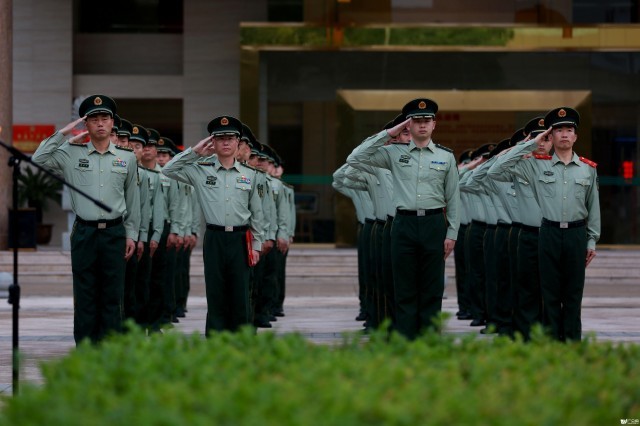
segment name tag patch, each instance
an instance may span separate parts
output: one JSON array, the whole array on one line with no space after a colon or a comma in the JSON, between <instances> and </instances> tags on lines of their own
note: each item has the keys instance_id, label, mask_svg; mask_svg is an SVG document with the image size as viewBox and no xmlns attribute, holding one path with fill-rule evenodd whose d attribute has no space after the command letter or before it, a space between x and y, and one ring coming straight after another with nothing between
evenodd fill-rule
<instances>
[{"instance_id":1,"label":"name tag patch","mask_svg":"<svg viewBox=\"0 0 640 426\"><path fill-rule=\"evenodd\" d=\"M553 176L554 174L554 172L550 171L545 171L544 174L546 176Z\"/></svg>"}]
</instances>

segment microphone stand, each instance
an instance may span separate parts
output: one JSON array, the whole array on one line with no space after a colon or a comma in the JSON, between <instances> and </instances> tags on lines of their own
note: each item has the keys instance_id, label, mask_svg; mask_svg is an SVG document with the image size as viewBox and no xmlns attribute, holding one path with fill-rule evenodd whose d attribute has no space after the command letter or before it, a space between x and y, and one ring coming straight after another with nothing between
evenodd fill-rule
<instances>
[{"instance_id":1,"label":"microphone stand","mask_svg":"<svg viewBox=\"0 0 640 426\"><path fill-rule=\"evenodd\" d=\"M13 395L17 395L19 390L19 322L20 290L18 278L18 229L19 225L18 218L18 187L21 161L25 161L66 186L82 195L107 212L112 212L111 208L78 188L68 183L62 178L54 174L45 168L33 162L31 158L12 146L9 145L0 140L0 146L4 147L10 154L8 166L13 168L12 196L13 200L12 204L13 214L10 233L12 242L13 256L13 282L9 288L8 303L12 305L12 391Z\"/></svg>"}]
</instances>

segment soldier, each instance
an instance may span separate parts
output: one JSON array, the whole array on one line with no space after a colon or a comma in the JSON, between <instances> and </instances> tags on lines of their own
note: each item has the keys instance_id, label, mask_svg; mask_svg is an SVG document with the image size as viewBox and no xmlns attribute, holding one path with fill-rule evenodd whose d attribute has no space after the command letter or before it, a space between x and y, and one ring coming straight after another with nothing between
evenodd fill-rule
<instances>
[{"instance_id":1,"label":"soldier","mask_svg":"<svg viewBox=\"0 0 640 426\"><path fill-rule=\"evenodd\" d=\"M85 190L114 210L110 212L104 211L74 191L70 192L72 208L76 216L71 236L71 252L74 298L74 338L77 344L86 339L97 342L110 332L121 330L126 262L134 254L140 219L140 207L136 161L133 153L118 148L109 140L117 105L112 99L103 95L92 95L83 101L79 109L80 119L69 124L42 142L32 157L33 161L63 176L69 182ZM64 141L74 127L85 120L90 142L86 144L71 144Z\"/></svg>"},{"instance_id":2,"label":"soldier","mask_svg":"<svg viewBox=\"0 0 640 426\"><path fill-rule=\"evenodd\" d=\"M362 163L390 169L393 177L394 201L396 213L392 230L392 262L395 287L397 330L408 339L415 339L421 331L436 326L434 319L441 312L444 289L444 261L454 248L459 220L459 202L458 173L455 159L450 149L435 144L430 137L436 126L435 117L438 107L431 99L416 99L406 104L402 112L408 120L367 140L348 157L348 164ZM408 125L413 140L407 145L384 145L389 138L398 137Z\"/></svg>"},{"instance_id":3,"label":"soldier","mask_svg":"<svg viewBox=\"0 0 640 426\"><path fill-rule=\"evenodd\" d=\"M460 208L460 227L458 233L458 238L454 249L456 278L456 287L458 303L458 311L456 315L459 320L465 320L472 319L470 302L469 300L470 296L467 278L465 251L465 242L470 221L467 204L466 193L461 191L460 195L461 201ZM467 170L463 167L471 161L472 149L467 149L458 157L458 164L459 170Z\"/></svg>"},{"instance_id":4,"label":"soldier","mask_svg":"<svg viewBox=\"0 0 640 426\"><path fill-rule=\"evenodd\" d=\"M208 312L205 329L207 336L210 332L227 330L235 331L244 325L250 324L251 318L249 295L249 270L259 259L263 235L262 203L255 184L255 171L240 164L235 158L242 129L240 121L230 116L220 116L209 122L207 129L210 135L198 143L193 149L189 148L169 162L162 171L168 176L193 186L199 199L207 225L203 248ZM214 161L201 161L202 157L210 157L215 150L217 156Z\"/></svg>"},{"instance_id":5,"label":"soldier","mask_svg":"<svg viewBox=\"0 0 640 426\"><path fill-rule=\"evenodd\" d=\"M127 147L129 146L129 139L131 136L132 127L132 123L125 119L121 118L120 121L120 125L118 126L117 135L118 141L116 144L120 146Z\"/></svg>"},{"instance_id":6,"label":"soldier","mask_svg":"<svg viewBox=\"0 0 640 426\"><path fill-rule=\"evenodd\" d=\"M552 337L561 341L581 341L581 306L586 268L596 255L595 246L600 234L600 215L596 163L583 157L579 157L573 150L580 118L577 111L568 107L559 107L548 112L544 119L545 126L550 127L534 139L516 147L506 154L500 168L522 177L530 183L543 215L539 237L540 275L545 317ZM554 153L549 160L525 161L522 156L537 149L539 140L551 135Z\"/></svg>"},{"instance_id":7,"label":"soldier","mask_svg":"<svg viewBox=\"0 0 640 426\"><path fill-rule=\"evenodd\" d=\"M352 167L347 168L345 175L347 179L361 183L368 192L372 200L376 219L372 225L369 258L369 278L368 283L371 289L368 293L368 317L367 326L377 328L381 323L383 319L389 317L389 312L393 309L387 309L387 302L393 302L394 298L390 295L389 286L393 291L393 284L385 283L383 273L383 257L382 252L383 246L384 228L387 222L387 217L395 216L395 210L392 198L392 189L391 170L354 162ZM401 113L396 119L386 124L383 129L389 129L401 122L406 121ZM386 145L396 142L398 138L391 138ZM359 187L349 186L353 189L359 189Z\"/></svg>"},{"instance_id":8,"label":"soldier","mask_svg":"<svg viewBox=\"0 0 640 426\"><path fill-rule=\"evenodd\" d=\"M367 218L373 216L373 204L367 192L360 190L354 190L345 186L345 174L346 170L350 165L344 164L334 172L332 185L334 189L352 200L356 212L357 228L358 277L358 294L360 309L359 313L355 319L357 321L364 321L367 319L366 296L366 285L364 253L367 249L364 236L365 232L365 222Z\"/></svg>"},{"instance_id":9,"label":"soldier","mask_svg":"<svg viewBox=\"0 0 640 426\"><path fill-rule=\"evenodd\" d=\"M488 171L488 177L493 180L512 184L517 202L517 216L514 220L510 237L510 250L512 274L512 283L514 291L513 329L522 335L525 340L529 340L531 327L536 323L542 323L542 299L540 287L538 253L538 237L542 214L535 198L529 182L522 178L500 168L505 156L498 156L495 162ZM538 149L532 154L525 154L527 161L542 161L552 159L548 154L551 148L551 142L548 137L538 140ZM525 127L526 140L534 138L539 134L545 131L544 117L536 117L527 123ZM525 143L521 141L515 145Z\"/></svg>"},{"instance_id":10,"label":"soldier","mask_svg":"<svg viewBox=\"0 0 640 426\"><path fill-rule=\"evenodd\" d=\"M460 191L465 194L466 205L469 215L470 223L464 245L470 308L473 319L470 325L474 327L486 325L487 315L486 292L486 271L484 259L484 240L487 229L487 216L486 207L477 191L472 190L470 179L473 175L473 170L486 161L494 144L485 144L473 151L472 160L460 169Z\"/></svg>"},{"instance_id":11,"label":"soldier","mask_svg":"<svg viewBox=\"0 0 640 426\"><path fill-rule=\"evenodd\" d=\"M286 263L289 251L288 245L283 255L283 259L278 272L278 285L276 301L276 305L272 314L277 317L285 317L283 306L286 295ZM283 181L283 187L286 204L289 208L287 224L287 229L289 232L289 246L294 240L296 224L295 190L293 186ZM283 162L280 156L276 155L276 166L274 172L274 177L281 180L284 172Z\"/></svg>"}]
</instances>

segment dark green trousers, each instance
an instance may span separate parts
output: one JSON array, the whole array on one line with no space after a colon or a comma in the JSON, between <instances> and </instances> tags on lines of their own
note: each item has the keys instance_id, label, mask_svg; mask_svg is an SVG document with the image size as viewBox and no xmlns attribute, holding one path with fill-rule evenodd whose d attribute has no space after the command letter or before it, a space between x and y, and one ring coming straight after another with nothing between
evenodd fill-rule
<instances>
[{"instance_id":1,"label":"dark green trousers","mask_svg":"<svg viewBox=\"0 0 640 426\"><path fill-rule=\"evenodd\" d=\"M145 242L143 254L138 262L138 268L136 277L135 292L135 300L134 317L136 321L140 326L145 327L148 325L148 310L150 289L149 291L150 284L152 263L150 255L150 248L149 243L151 240L149 235L149 240ZM155 254L157 257L159 249L157 249ZM152 229L152 225L150 224L148 229Z\"/></svg>"},{"instance_id":2,"label":"dark green trousers","mask_svg":"<svg viewBox=\"0 0 640 426\"><path fill-rule=\"evenodd\" d=\"M479 222L471 222L468 239L468 244L465 244L465 254L469 261L469 270L468 279L470 292L471 312L474 319L483 320L487 320L486 307L485 272L484 251L484 237L486 230L486 224Z\"/></svg>"},{"instance_id":3,"label":"dark green trousers","mask_svg":"<svg viewBox=\"0 0 640 426\"><path fill-rule=\"evenodd\" d=\"M278 275L281 262L283 257L281 252L274 245L273 249L264 257L265 262L263 274L263 278L260 291L260 297L258 300L257 312L260 317L267 320L271 317L276 304L278 283Z\"/></svg>"},{"instance_id":4,"label":"dark green trousers","mask_svg":"<svg viewBox=\"0 0 640 426\"><path fill-rule=\"evenodd\" d=\"M383 317L383 290L384 286L382 281L381 268L381 251L383 231L383 226L376 221L371 227L371 232L369 248L369 259L368 263L369 269L368 275L369 277L368 282L367 303L368 309L367 313L368 317L367 322L367 326L373 328L378 328Z\"/></svg>"},{"instance_id":5,"label":"dark green trousers","mask_svg":"<svg viewBox=\"0 0 640 426\"><path fill-rule=\"evenodd\" d=\"M178 274L180 277L179 284L179 288L176 288L176 309L186 309L187 300L190 289L190 260L192 252L192 249L187 250L183 249L178 253L181 257L180 263L180 268Z\"/></svg>"},{"instance_id":6,"label":"dark green trousers","mask_svg":"<svg viewBox=\"0 0 640 426\"><path fill-rule=\"evenodd\" d=\"M208 336L211 332L220 331L236 331L241 327L251 323L251 310L249 296L249 286L250 268L247 262L247 252L245 236L245 231L226 232L207 229L204 236L203 249L204 268L207 304L207 314L205 332Z\"/></svg>"},{"instance_id":7,"label":"dark green trousers","mask_svg":"<svg viewBox=\"0 0 640 426\"><path fill-rule=\"evenodd\" d=\"M390 319L392 324L395 322L395 293L393 275L391 256L391 230L393 225L394 217L388 216L387 220L384 226L383 231L381 253L382 279L384 286L384 294L385 318Z\"/></svg>"},{"instance_id":8,"label":"dark green trousers","mask_svg":"<svg viewBox=\"0 0 640 426\"><path fill-rule=\"evenodd\" d=\"M580 341L582 337L581 308L585 277L585 267L587 243L586 226L564 229L544 225L540 228L539 241L539 261L541 286L544 308L545 322L549 329L552 337L561 341Z\"/></svg>"},{"instance_id":9,"label":"dark green trousers","mask_svg":"<svg viewBox=\"0 0 640 426\"><path fill-rule=\"evenodd\" d=\"M457 241L454 247L454 256L456 279L456 288L458 304L458 310L461 312L470 312L470 306L467 281L467 276L465 254L465 242L468 225L466 224L460 224Z\"/></svg>"},{"instance_id":10,"label":"dark green trousers","mask_svg":"<svg viewBox=\"0 0 640 426\"><path fill-rule=\"evenodd\" d=\"M260 312L264 310L263 307L266 306L267 300L266 296L263 296L262 291L264 276L264 269L266 262L266 256L261 255L261 259L250 271L250 289L251 311L250 319L253 323L254 320L268 320Z\"/></svg>"},{"instance_id":11,"label":"dark green trousers","mask_svg":"<svg viewBox=\"0 0 640 426\"><path fill-rule=\"evenodd\" d=\"M484 286L485 290L485 301L487 325L494 325L497 329L496 308L497 301L496 266L496 255L494 251L496 227L497 226L488 224L484 236L483 245L483 249L485 269L485 282Z\"/></svg>"},{"instance_id":12,"label":"dark green trousers","mask_svg":"<svg viewBox=\"0 0 640 426\"><path fill-rule=\"evenodd\" d=\"M434 326L433 319L442 311L442 299L444 291L444 241L446 234L446 221L443 213L424 216L410 216L396 215L394 221L391 233L391 243L392 263L395 288L396 310L396 330L409 339L414 339L422 332Z\"/></svg>"},{"instance_id":13,"label":"dark green trousers","mask_svg":"<svg viewBox=\"0 0 640 426\"><path fill-rule=\"evenodd\" d=\"M362 254L363 276L363 282L364 284L362 288L363 296L363 310L369 318L371 308L370 304L371 296L371 273L370 260L371 232L373 223L370 219L366 219L365 223L362 228L361 234L362 240Z\"/></svg>"},{"instance_id":14,"label":"dark green trousers","mask_svg":"<svg viewBox=\"0 0 640 426\"><path fill-rule=\"evenodd\" d=\"M120 224L106 229L98 229L75 221L70 239L73 280L74 310L74 338L77 345L84 339L89 339L94 343L100 341L109 333L121 331L124 314L124 289L126 264L124 259L126 242L126 234L124 226Z\"/></svg>"},{"instance_id":15,"label":"dark green trousers","mask_svg":"<svg viewBox=\"0 0 640 426\"><path fill-rule=\"evenodd\" d=\"M137 250L131 258L126 262L124 297L124 315L125 319L135 319L136 296L135 293L137 280L138 268Z\"/></svg>"},{"instance_id":16,"label":"dark green trousers","mask_svg":"<svg viewBox=\"0 0 640 426\"><path fill-rule=\"evenodd\" d=\"M363 258L364 254L364 246L363 242L364 234L363 230L365 225L359 222L357 224L357 251L358 273L358 297L359 301L360 311L362 313L366 312L365 309L366 286L365 285L364 262Z\"/></svg>"},{"instance_id":17,"label":"dark green trousers","mask_svg":"<svg viewBox=\"0 0 640 426\"><path fill-rule=\"evenodd\" d=\"M151 271L148 289L149 295L148 302L143 310L142 324L157 329L171 320L166 318L165 311L167 308L169 296L169 289L173 295L173 280L175 264L175 249L168 250L166 245L171 223L165 222L162 235L157 248L151 261ZM171 287L167 289L167 281L170 280Z\"/></svg>"},{"instance_id":18,"label":"dark green trousers","mask_svg":"<svg viewBox=\"0 0 640 426\"><path fill-rule=\"evenodd\" d=\"M519 232L517 254L517 275L516 298L517 302L514 314L514 322L516 331L520 332L525 340L529 340L531 328L535 323L542 323L542 297L540 284L539 263L539 228L523 227Z\"/></svg>"},{"instance_id":19,"label":"dark green trousers","mask_svg":"<svg viewBox=\"0 0 640 426\"><path fill-rule=\"evenodd\" d=\"M280 264L278 268L278 272L277 276L278 278L277 283L278 285L277 290L276 303L274 308L274 312L284 312L283 306L286 295L286 264L289 252L288 250L282 256Z\"/></svg>"},{"instance_id":20,"label":"dark green trousers","mask_svg":"<svg viewBox=\"0 0 640 426\"><path fill-rule=\"evenodd\" d=\"M497 331L501 334L511 336L513 332L512 318L513 314L513 296L511 284L511 279L509 251L509 236L512 225L499 224L495 234L494 243L495 268L496 284L496 296L495 319L497 327Z\"/></svg>"}]
</instances>

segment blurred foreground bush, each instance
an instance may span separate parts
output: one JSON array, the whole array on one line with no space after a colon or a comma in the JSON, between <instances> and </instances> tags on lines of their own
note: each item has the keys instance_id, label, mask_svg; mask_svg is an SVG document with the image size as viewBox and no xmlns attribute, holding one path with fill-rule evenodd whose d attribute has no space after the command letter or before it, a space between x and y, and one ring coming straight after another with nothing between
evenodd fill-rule
<instances>
[{"instance_id":1,"label":"blurred foreground bush","mask_svg":"<svg viewBox=\"0 0 640 426\"><path fill-rule=\"evenodd\" d=\"M42 387L23 386L20 396L3 400L0 424L19 425L203 425L220 424L271 425L334 425L381 424L414 425L436 424L449 425L607 425L620 424L620 419L640 417L640 346L594 342L592 338L577 344L560 344L537 337L532 343L513 342L506 339L484 340L472 336L430 335L412 343L394 335L389 342L383 333L373 334L367 342L356 336L347 337L337 346L313 345L297 334L279 337L269 333L254 335L248 330L238 334L219 334L206 340L197 335L187 336L176 333L147 337L136 330L107 341L97 347L82 346L63 359L45 364L43 368L45 383Z\"/></svg>"}]
</instances>

